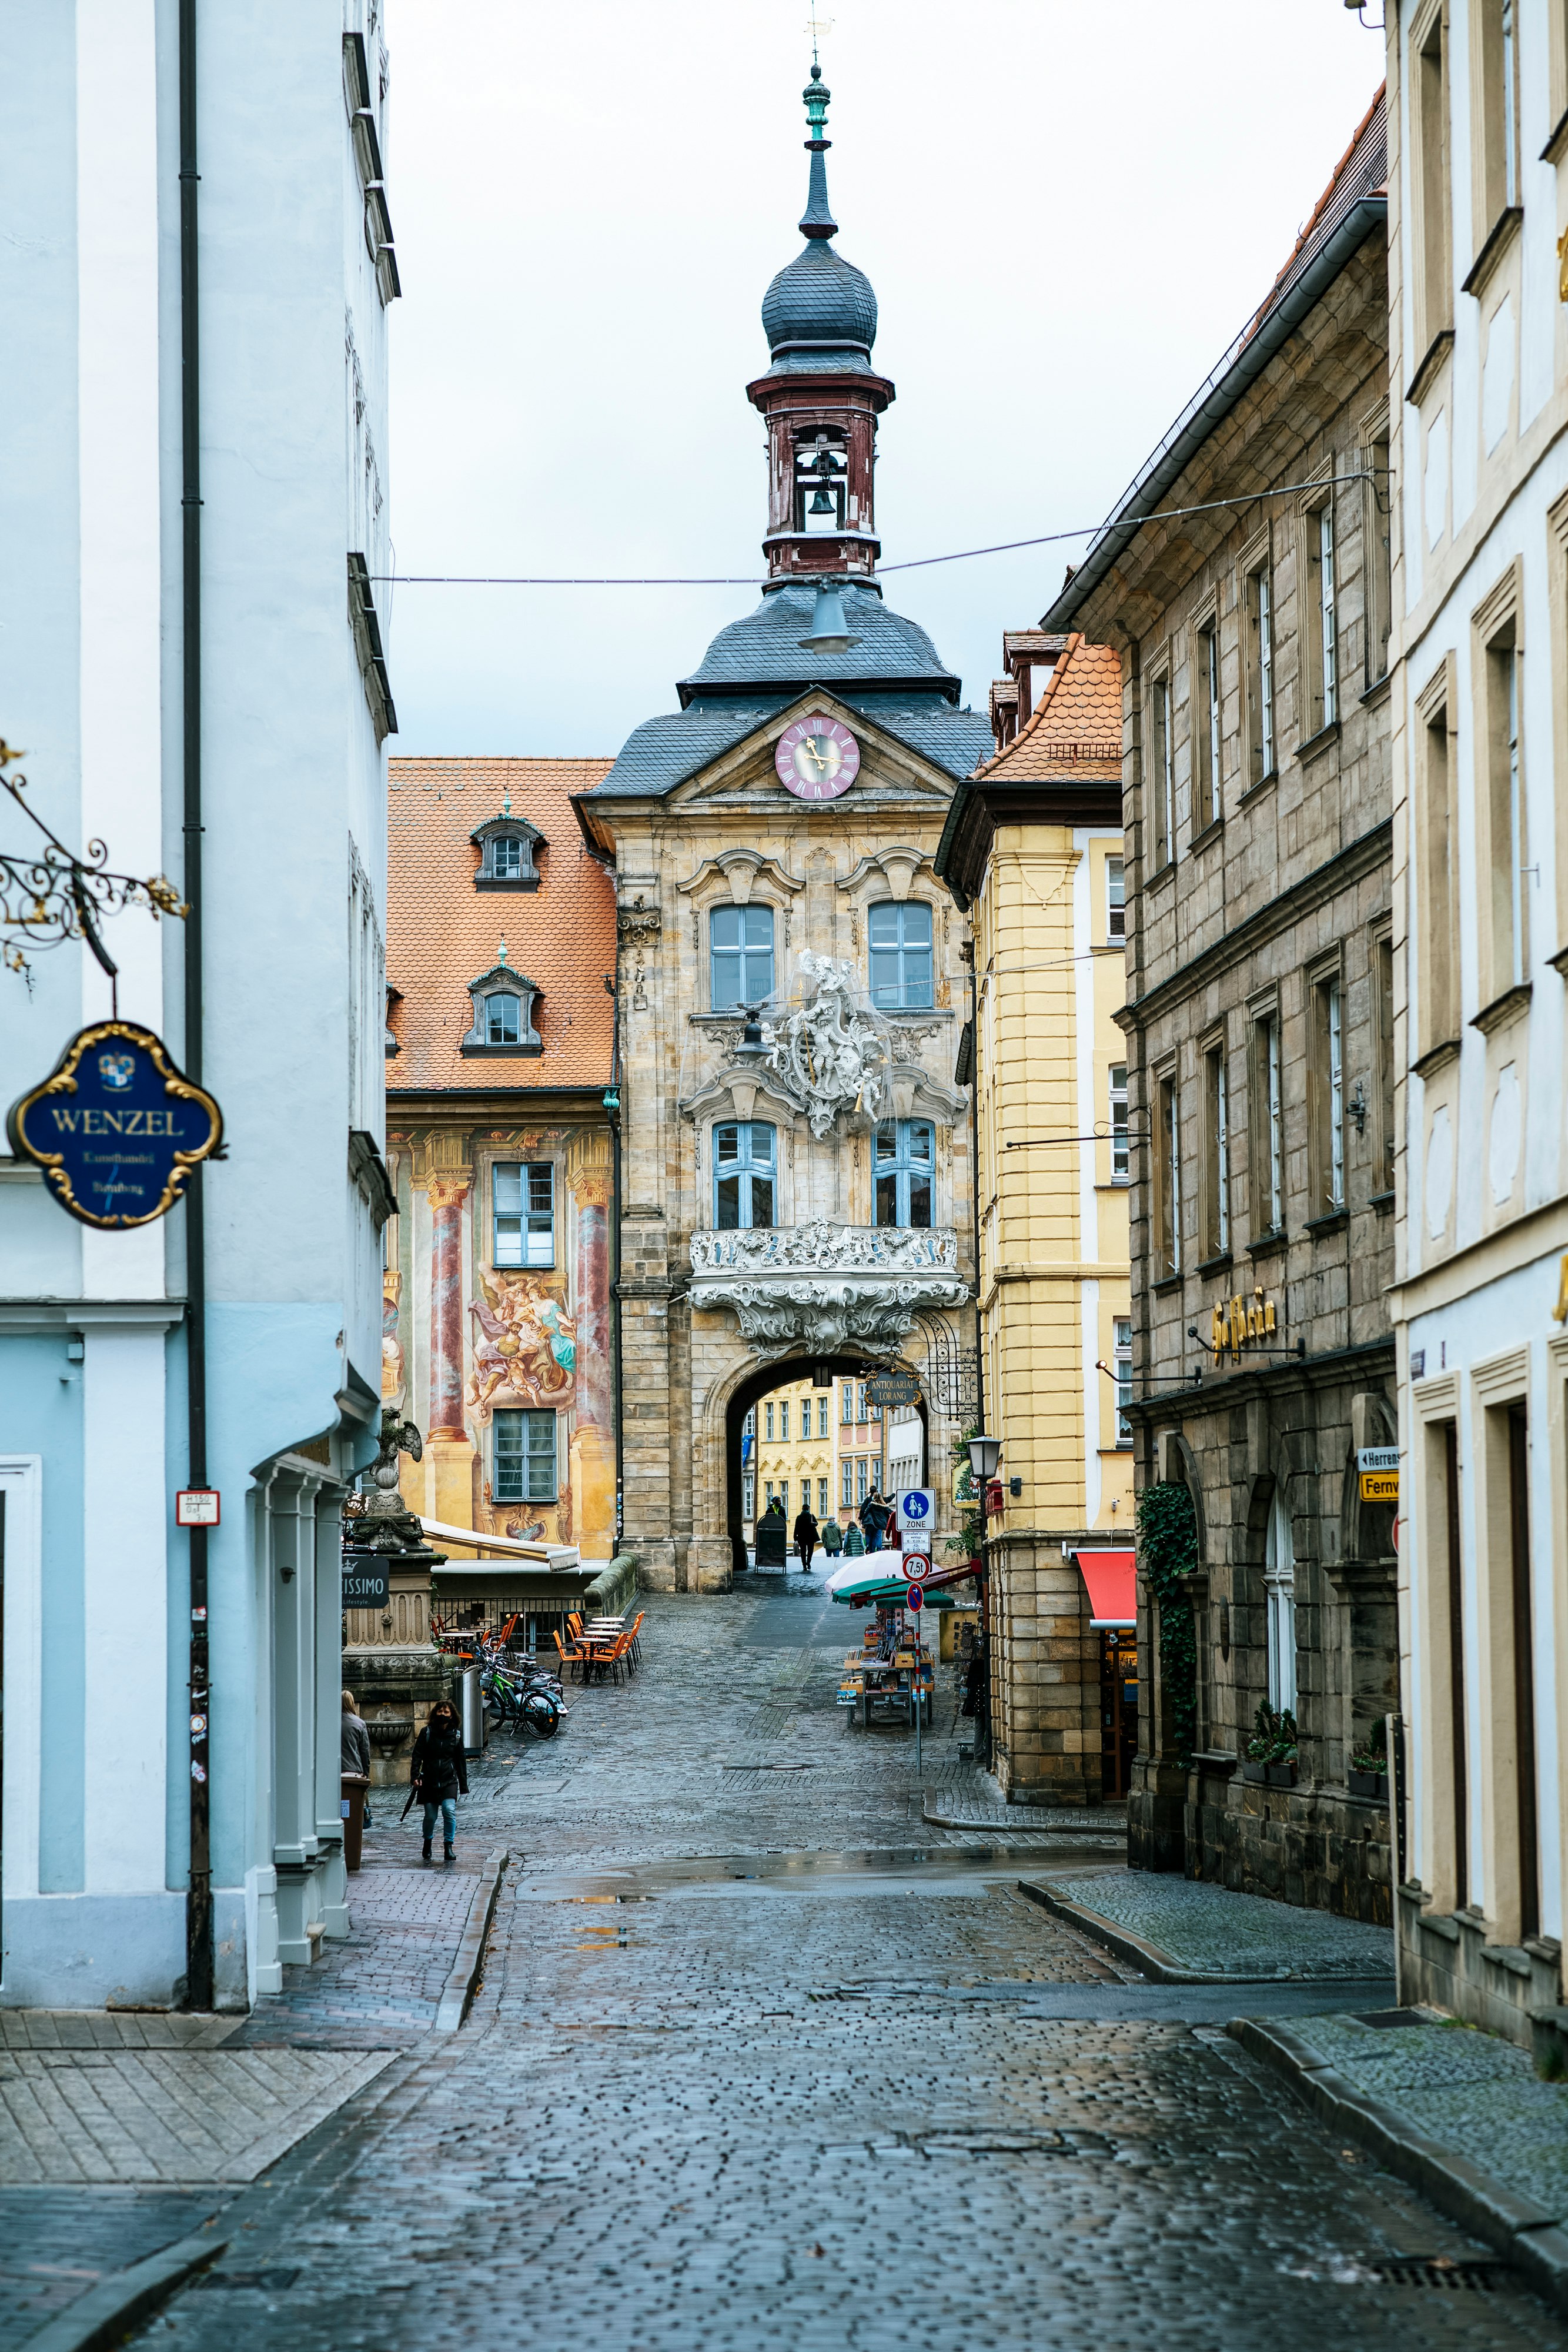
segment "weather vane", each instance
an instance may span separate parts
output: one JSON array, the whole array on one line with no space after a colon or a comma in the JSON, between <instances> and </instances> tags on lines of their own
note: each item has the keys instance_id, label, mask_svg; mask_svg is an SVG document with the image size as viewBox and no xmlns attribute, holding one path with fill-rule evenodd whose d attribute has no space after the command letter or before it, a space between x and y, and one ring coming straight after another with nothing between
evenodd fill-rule
<instances>
[{"instance_id":1,"label":"weather vane","mask_svg":"<svg viewBox=\"0 0 1568 2352\"><path fill-rule=\"evenodd\" d=\"M807 20L806 27L812 40L813 66L817 66L820 37L833 30L833 19L819 16L814 8Z\"/></svg>"}]
</instances>

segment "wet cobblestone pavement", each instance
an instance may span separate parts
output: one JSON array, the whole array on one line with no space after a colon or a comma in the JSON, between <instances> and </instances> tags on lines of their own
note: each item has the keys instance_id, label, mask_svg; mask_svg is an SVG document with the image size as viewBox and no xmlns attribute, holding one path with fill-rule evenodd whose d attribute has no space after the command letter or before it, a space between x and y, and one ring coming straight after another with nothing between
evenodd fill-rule
<instances>
[{"instance_id":1,"label":"wet cobblestone pavement","mask_svg":"<svg viewBox=\"0 0 1568 2352\"><path fill-rule=\"evenodd\" d=\"M228 2249L211 2284L184 2292L133 2340L179 2352L229 2346L392 2352L496 2341L534 2352L752 2352L752 2347L1084 2347L1151 2340L1174 2352L1282 2352L1350 2339L1364 2347L1568 2347L1568 2330L1413 2191L1332 2139L1222 2032L1228 2010L1384 2006L1388 1987L1155 1988L1017 1893L1019 1870L1039 1871L1038 1839L1021 1864L997 1829L946 1830L922 1820L922 1784L984 1802L945 1686L918 1780L907 1731L847 1731L831 1696L851 1618L799 1593L652 1601L636 1681L580 1693L556 1743L492 1753L459 1820L464 1856L512 1851L474 2019L459 2035L420 2034L352 2101L223 2213ZM1097 1857L1063 1842L1064 1870Z\"/></svg>"}]
</instances>

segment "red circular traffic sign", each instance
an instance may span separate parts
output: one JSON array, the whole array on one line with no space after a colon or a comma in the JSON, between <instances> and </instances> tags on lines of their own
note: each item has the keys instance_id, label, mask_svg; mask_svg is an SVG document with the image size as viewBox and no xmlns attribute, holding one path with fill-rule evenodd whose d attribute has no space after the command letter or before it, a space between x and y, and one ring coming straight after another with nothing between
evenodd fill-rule
<instances>
[{"instance_id":1,"label":"red circular traffic sign","mask_svg":"<svg viewBox=\"0 0 1568 2352\"><path fill-rule=\"evenodd\" d=\"M917 1584L912 1584L906 1590L905 1605L912 1612L917 1612L925 1606L923 1589Z\"/></svg>"},{"instance_id":2,"label":"red circular traffic sign","mask_svg":"<svg viewBox=\"0 0 1568 2352\"><path fill-rule=\"evenodd\" d=\"M903 1554L900 1564L901 1570L911 1583L920 1583L932 1573L932 1561L929 1554L920 1551L909 1551Z\"/></svg>"}]
</instances>

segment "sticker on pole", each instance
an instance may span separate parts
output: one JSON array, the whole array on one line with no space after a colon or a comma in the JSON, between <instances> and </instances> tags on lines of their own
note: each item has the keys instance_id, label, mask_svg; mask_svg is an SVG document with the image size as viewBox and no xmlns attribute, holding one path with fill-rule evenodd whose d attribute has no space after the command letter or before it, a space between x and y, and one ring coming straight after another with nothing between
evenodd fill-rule
<instances>
[{"instance_id":1,"label":"sticker on pole","mask_svg":"<svg viewBox=\"0 0 1568 2352\"><path fill-rule=\"evenodd\" d=\"M904 1491L899 1495L897 1502L897 1524L904 1528L925 1529L934 1523L935 1490L916 1488Z\"/></svg>"},{"instance_id":2,"label":"sticker on pole","mask_svg":"<svg viewBox=\"0 0 1568 2352\"><path fill-rule=\"evenodd\" d=\"M924 1591L918 1584L912 1584L906 1589L905 1607L912 1612L918 1612L925 1605Z\"/></svg>"},{"instance_id":3,"label":"sticker on pole","mask_svg":"<svg viewBox=\"0 0 1568 2352\"><path fill-rule=\"evenodd\" d=\"M901 1558L901 1570L910 1583L923 1582L932 1572L932 1561L929 1554L919 1551L905 1551Z\"/></svg>"}]
</instances>

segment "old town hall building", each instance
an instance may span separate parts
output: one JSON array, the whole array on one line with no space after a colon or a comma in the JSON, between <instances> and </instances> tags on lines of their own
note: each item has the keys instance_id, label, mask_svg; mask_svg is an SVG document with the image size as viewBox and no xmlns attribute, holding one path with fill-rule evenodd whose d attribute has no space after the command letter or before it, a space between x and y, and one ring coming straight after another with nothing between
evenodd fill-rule
<instances>
[{"instance_id":1,"label":"old town hall building","mask_svg":"<svg viewBox=\"0 0 1568 2352\"><path fill-rule=\"evenodd\" d=\"M802 250L771 282L762 310L772 364L747 390L766 421L770 456L766 585L757 609L724 629L678 690L680 709L637 728L605 776L574 802L587 842L613 869L619 932L620 1345L624 1542L654 1588L721 1589L741 1559L741 1432L755 1400L791 1377L819 1381L900 1357L921 1375L929 1462L946 1465L968 1402L964 1342L972 1344L972 1232L967 1093L953 1082L965 1005L967 929L931 869L953 789L992 748L988 720L959 705L959 686L920 628L886 609L876 578L873 443L894 388L873 365L877 309L871 284L836 251L825 176L827 91L815 67L806 95L811 160Z\"/></svg>"}]
</instances>

